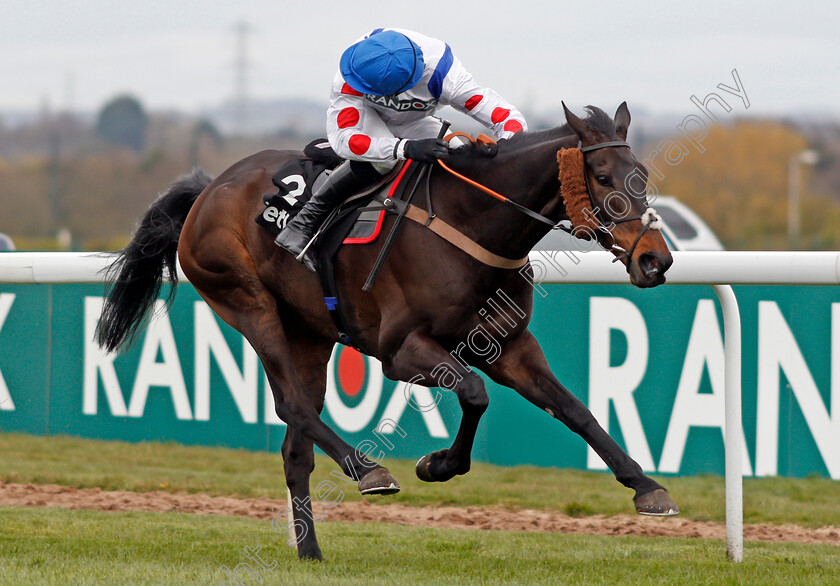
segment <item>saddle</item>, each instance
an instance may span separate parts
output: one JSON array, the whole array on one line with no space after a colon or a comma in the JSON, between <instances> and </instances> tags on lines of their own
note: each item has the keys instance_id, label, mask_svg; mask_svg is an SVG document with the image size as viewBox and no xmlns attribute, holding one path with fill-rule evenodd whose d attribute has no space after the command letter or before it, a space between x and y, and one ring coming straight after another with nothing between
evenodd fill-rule
<instances>
[{"instance_id":1,"label":"saddle","mask_svg":"<svg viewBox=\"0 0 840 586\"><path fill-rule=\"evenodd\" d=\"M333 263L336 254L342 245L359 245L372 243L380 236L386 212L398 210L397 202L404 206L401 201L417 189L419 172L423 165L402 161L394 169L373 185L347 199L329 216L320 229L312 250L318 258L320 269L318 274L324 294L325 303L339 331L339 337L344 345L353 345L344 312L338 300ZM263 199L265 208L254 221L269 232L273 240L327 179L328 174L343 161L332 149L324 138L310 143L304 150L305 157L287 162L271 179L279 192L264 194Z\"/></svg>"},{"instance_id":2,"label":"saddle","mask_svg":"<svg viewBox=\"0 0 840 586\"><path fill-rule=\"evenodd\" d=\"M419 164L409 174L406 162L402 162L380 180L363 191L348 198L325 223L314 247L316 254L334 248L333 255L341 245L367 244L376 240L380 233L386 211L391 209L383 200L393 197L400 200L405 190L406 179L410 179L418 170ZM298 212L326 180L328 175L343 161L323 138L310 143L304 150L305 158L290 161L274 174L272 181L279 192L264 194L263 199L265 210L255 218L256 223L268 231L274 238Z\"/></svg>"}]
</instances>

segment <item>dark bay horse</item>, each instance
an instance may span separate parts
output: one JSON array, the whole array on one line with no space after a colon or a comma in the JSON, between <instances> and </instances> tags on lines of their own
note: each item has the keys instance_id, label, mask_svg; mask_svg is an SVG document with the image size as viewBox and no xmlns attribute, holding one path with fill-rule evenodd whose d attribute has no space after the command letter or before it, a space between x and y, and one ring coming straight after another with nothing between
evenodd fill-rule
<instances>
[{"instance_id":1,"label":"dark bay horse","mask_svg":"<svg viewBox=\"0 0 840 586\"><path fill-rule=\"evenodd\" d=\"M298 151L265 151L241 160L212 181L200 171L181 179L149 209L133 238L112 267L110 290L97 331L99 344L113 352L135 336L158 295L165 273L176 282L176 251L183 271L203 298L222 319L245 336L259 356L271 386L277 413L288 425L282 448L287 485L293 497L309 506L309 477L314 465L313 443L329 455L365 494L396 492L400 487L388 471L346 443L320 419L325 393L327 364L339 334L326 309L318 278L278 247L253 218L263 210L262 194L273 191L271 177L289 159L303 157ZM370 293L362 292L362 285L383 243L343 247L335 260L340 297L347 307L355 342L362 351L381 360L387 378L430 386L452 386L464 414L452 446L421 458L416 473L424 481L444 481L468 471L475 432L489 401L481 378L469 365L481 370L499 384L510 387L577 433L598 453L622 484L635 490L634 503L641 514L670 515L679 512L667 492L616 444L582 403L554 377L538 343L528 329L533 303L533 285L518 271L484 265L417 223L405 224ZM522 134L500 144L495 158L482 157L469 147L452 152L448 166L555 222L567 217L558 172L558 149L613 143L583 155L590 202L602 226L616 221L610 232L633 284L645 288L663 283L672 258L658 230L645 230L639 217L646 211L645 197L627 193L626 180L634 173L647 180L647 172L624 143L631 116L623 103L613 119L593 106L584 120L566 110L567 124L549 131ZM551 227L493 199L435 165L429 181L436 215L494 254L513 259L524 257ZM500 341L502 352L492 360L465 347L455 350L482 321L478 309L500 289L525 313ZM294 510L299 557L321 558L310 510ZM605 209L604 200L614 191L626 195L631 221L620 222ZM439 376L443 364L456 384L442 385Z\"/></svg>"}]
</instances>

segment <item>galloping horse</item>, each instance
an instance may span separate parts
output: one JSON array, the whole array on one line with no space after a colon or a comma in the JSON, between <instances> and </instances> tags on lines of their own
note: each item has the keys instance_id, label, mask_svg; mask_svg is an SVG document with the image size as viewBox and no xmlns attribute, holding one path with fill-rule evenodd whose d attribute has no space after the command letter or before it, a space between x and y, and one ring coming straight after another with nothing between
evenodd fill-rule
<instances>
[{"instance_id":1,"label":"galloping horse","mask_svg":"<svg viewBox=\"0 0 840 586\"><path fill-rule=\"evenodd\" d=\"M253 221L264 208L262 194L272 190L272 176L287 161L304 155L290 151L264 151L238 162L212 181L199 170L180 180L148 210L130 244L119 255L110 275L111 287L97 331L99 344L113 352L134 338L159 293L165 272L176 283L176 252L185 275L220 318L244 335L260 358L272 390L277 415L288 424L282 448L287 486L296 501L309 506L309 478L314 465L313 444L321 447L366 494L389 494L400 489L390 472L347 444L320 419L325 393L327 364L339 334L325 306L318 278L273 243L270 235ZM382 243L342 247L334 261L340 299L345 303L355 345L381 361L387 378L436 387L435 367L446 364L457 383L452 385L464 413L453 446L426 456L417 463L416 473L423 481L445 481L469 471L474 434L489 401L481 378L470 366L480 369L495 382L513 389L580 435L602 458L622 484L635 490L634 500L638 513L672 515L679 511L664 489L616 444L587 409L551 372L541 348L528 329L533 303L533 285L519 270L485 265L417 223L404 225L371 291L363 292L361 287ZM557 168L559 149L582 147L580 179L600 227L596 236L625 265L631 282L640 288L661 285L673 260L659 231L647 229L645 198L624 187L633 173L647 181L647 173L625 142L631 115L623 102L613 119L593 106L584 120L565 109L567 124L549 131L522 134L500 144L495 158L484 157L468 146L453 151L447 163L454 170L507 196L514 202L555 222L568 218ZM436 165L430 170L429 187L437 216L487 250L509 259L524 258L551 227L489 197ZM502 352L491 360L459 345L482 322L478 310L499 288L526 314L500 341ZM322 559L310 510L294 510L299 557ZM603 202L617 191L630 208L617 218Z\"/></svg>"}]
</instances>

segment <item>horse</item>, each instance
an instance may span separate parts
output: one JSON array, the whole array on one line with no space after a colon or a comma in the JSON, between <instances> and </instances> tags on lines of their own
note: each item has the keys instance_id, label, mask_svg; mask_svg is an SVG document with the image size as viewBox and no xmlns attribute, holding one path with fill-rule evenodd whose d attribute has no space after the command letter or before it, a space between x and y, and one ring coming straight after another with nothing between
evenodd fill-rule
<instances>
[{"instance_id":1,"label":"horse","mask_svg":"<svg viewBox=\"0 0 840 586\"><path fill-rule=\"evenodd\" d=\"M108 293L97 330L98 343L112 353L136 338L168 275L174 295L178 259L184 274L217 315L246 338L262 361L272 392L276 413L287 425L282 451L287 487L297 506L293 511L298 557L321 560L309 498L309 478L314 466L313 444L321 448L366 495L398 492L399 484L385 467L346 443L320 419L325 397L327 363L340 335L325 306L318 277L273 243L272 237L253 220L264 208L262 195L273 190L272 177L285 162L304 155L295 151L263 151L237 162L213 180L198 169L180 179L148 209L129 244L117 256L108 276ZM379 360L388 379L455 391L463 414L452 447L422 457L415 472L425 482L442 482L469 472L474 433L490 401L477 368L498 384L511 388L580 435L606 463L620 483L634 490L634 504L640 514L671 515L679 512L666 490L644 472L599 424L584 404L556 379L528 326L533 308L533 272L487 265L415 222L404 224L370 292L362 291L364 279L382 247L381 238L372 244L341 247L335 258L335 279L358 350ZM647 183L647 172L626 143L630 114L625 101L612 118L601 109L588 105L588 116L580 118L563 105L567 123L547 131L520 134L499 144L493 157L483 156L475 146L453 149L445 166L485 187L504 194L514 206L504 205L435 164L428 171L428 188L436 216L491 253L509 259L523 259L554 224L570 217L562 193L568 190L558 174L558 153L577 151L582 163L576 180L585 188L596 239L625 265L630 282L641 288L661 285L673 260L660 232L645 224L646 197L627 187L634 175ZM522 318L507 327L497 358L461 344L481 322L479 307L500 289L521 310ZM618 194L630 209L617 210L606 200ZM385 229L396 220L389 214Z\"/></svg>"}]
</instances>

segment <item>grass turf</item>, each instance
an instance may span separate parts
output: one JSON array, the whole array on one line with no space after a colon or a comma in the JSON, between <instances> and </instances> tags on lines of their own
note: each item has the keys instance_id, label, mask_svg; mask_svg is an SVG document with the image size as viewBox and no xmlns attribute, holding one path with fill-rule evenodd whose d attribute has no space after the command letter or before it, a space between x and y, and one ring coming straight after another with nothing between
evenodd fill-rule
<instances>
[{"instance_id":1,"label":"grass turf","mask_svg":"<svg viewBox=\"0 0 840 586\"><path fill-rule=\"evenodd\" d=\"M552 534L441 530L379 524L320 523L319 538L326 557L323 563L298 561L295 554L271 528L270 522L240 518L201 516L172 513L111 513L57 509L0 508L0 584L164 584L236 584L221 568L226 565L244 584L259 583L302 584L452 584L554 583L571 584L836 584L840 574L840 558L834 545L747 543L744 564L727 563L720 542L696 539L601 537ZM268 567L247 558L244 547L261 548L258 554ZM255 573L249 575L242 563L248 563Z\"/></svg>"},{"instance_id":2,"label":"grass turf","mask_svg":"<svg viewBox=\"0 0 840 586\"><path fill-rule=\"evenodd\" d=\"M151 491L156 490L285 499L286 492L280 455L229 449L186 446L163 443L130 443L82 439L62 436L43 437L20 434L0 434L0 481L42 484L52 483L82 487L100 487L107 490ZM402 493L382 500L411 506L451 504L463 506L491 505L559 511L573 516L634 514L631 491L618 484L611 475L584 471L529 467L501 467L475 463L469 474L441 484L426 484L415 478L413 462L386 459L386 464L402 484ZM744 479L744 516L747 523L793 523L807 527L840 525L840 482L814 477L801 479L770 478ZM695 520L723 522L725 513L724 479L720 477L702 476L681 478L660 478L680 507L684 517ZM316 456L316 469L311 481L313 486L339 468L324 456ZM364 498L353 490L344 492L348 501Z\"/></svg>"}]
</instances>

